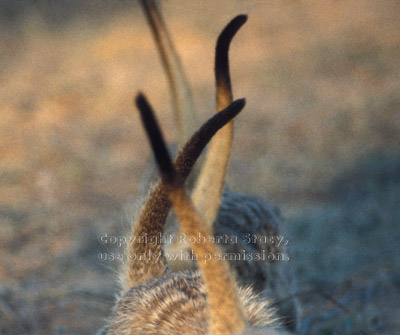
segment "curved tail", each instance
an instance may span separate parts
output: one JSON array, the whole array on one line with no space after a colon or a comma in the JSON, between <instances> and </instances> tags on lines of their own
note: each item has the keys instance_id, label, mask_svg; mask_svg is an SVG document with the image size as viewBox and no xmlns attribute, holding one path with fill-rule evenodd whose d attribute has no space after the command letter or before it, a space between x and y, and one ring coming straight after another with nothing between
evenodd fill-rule
<instances>
[{"instance_id":1,"label":"curved tail","mask_svg":"<svg viewBox=\"0 0 400 335\"><path fill-rule=\"evenodd\" d=\"M211 229L215 220L219 207L225 182L226 172L229 160L233 137L233 121L231 121L216 134L210 143L210 147L200 174L192 194L193 203L200 213L202 213L207 225ZM225 28L220 35L217 42L215 60L215 72L217 92L216 96L217 102L217 113L230 104L233 98L231 86L228 55L230 43L237 32L247 20L247 15L239 15L232 20Z\"/></svg>"}]
</instances>

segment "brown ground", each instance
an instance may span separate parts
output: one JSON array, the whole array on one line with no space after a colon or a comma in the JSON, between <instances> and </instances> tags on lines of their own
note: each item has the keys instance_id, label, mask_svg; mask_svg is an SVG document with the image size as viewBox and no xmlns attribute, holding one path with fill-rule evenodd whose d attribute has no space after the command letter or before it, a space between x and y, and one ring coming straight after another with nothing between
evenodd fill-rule
<instances>
[{"instance_id":1,"label":"brown ground","mask_svg":"<svg viewBox=\"0 0 400 335\"><path fill-rule=\"evenodd\" d=\"M398 240L400 236L400 26L398 1L278 1L174 1L165 2L163 10L192 86L201 122L214 112L213 49L218 32L237 13L247 13L250 19L234 41L231 51L232 77L235 97L247 97L247 109L237 118L234 148L227 181L234 190L267 198L283 208L291 234L292 256L306 313L303 334L398 334L400 327L400 281ZM167 137L172 142L176 137L165 79L150 33L139 8L133 6L99 20L92 20L90 15L75 16L61 26L43 22L38 11L31 10L13 26L0 32L0 249L0 334L92 334L101 326L110 309L116 287L114 262L103 264L96 255L106 251L97 240L98 234L121 235L130 219L150 151L131 101L138 90L143 90L156 108Z\"/></svg>"}]
</instances>

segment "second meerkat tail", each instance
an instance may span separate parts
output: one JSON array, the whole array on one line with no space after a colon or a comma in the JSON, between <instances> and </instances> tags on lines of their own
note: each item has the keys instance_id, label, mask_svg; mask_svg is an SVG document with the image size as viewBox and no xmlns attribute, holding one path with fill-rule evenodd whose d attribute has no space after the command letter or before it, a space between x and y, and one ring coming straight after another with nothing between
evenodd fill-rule
<instances>
[{"instance_id":1,"label":"second meerkat tail","mask_svg":"<svg viewBox=\"0 0 400 335\"><path fill-rule=\"evenodd\" d=\"M191 244L192 249L199 259L199 267L205 282L210 316L210 334L215 335L226 335L236 334L243 330L245 326L245 322L240 307L235 284L233 278L230 273L227 261L221 259L217 259L221 252L219 248L216 244L210 242L211 233L207 228L203 220L198 213L184 188L183 183L176 171L173 165L161 133L151 109L147 108L141 108L141 117L152 147L162 179L168 189L168 193L180 223L181 229L191 240L197 239L199 235L201 239Z\"/></svg>"},{"instance_id":2,"label":"second meerkat tail","mask_svg":"<svg viewBox=\"0 0 400 335\"><path fill-rule=\"evenodd\" d=\"M192 199L195 206L198 210L202 214L207 225L211 229L216 217L219 207L225 182L226 172L229 160L233 137L233 120L218 132L212 140L202 169L192 194ZM217 41L215 59L215 67L217 111L218 112L230 104L233 99L230 76L229 65L229 49L231 41L237 32L247 20L247 15L237 15L225 28L221 33Z\"/></svg>"},{"instance_id":3,"label":"second meerkat tail","mask_svg":"<svg viewBox=\"0 0 400 335\"><path fill-rule=\"evenodd\" d=\"M178 126L179 138L179 146L182 147L194 132L196 129L196 115L191 90L180 60L172 42L165 23L157 6L153 0L141 0L147 20L151 28L161 59L164 68L166 72L172 97L173 108Z\"/></svg>"}]
</instances>

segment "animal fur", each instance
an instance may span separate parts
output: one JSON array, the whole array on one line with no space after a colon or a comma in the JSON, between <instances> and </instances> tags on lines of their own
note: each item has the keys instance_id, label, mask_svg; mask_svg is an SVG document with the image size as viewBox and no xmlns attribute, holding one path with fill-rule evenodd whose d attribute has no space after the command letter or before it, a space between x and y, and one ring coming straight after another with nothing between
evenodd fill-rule
<instances>
[{"instance_id":1,"label":"animal fur","mask_svg":"<svg viewBox=\"0 0 400 335\"><path fill-rule=\"evenodd\" d=\"M286 262L251 261L243 260L210 262L206 267L203 262L168 262L164 255L162 244L150 245L135 243L126 253L135 255L142 254L152 256L141 261L128 261L121 275L122 290L111 317L99 334L207 334L211 335L244 334L287 334L277 326L283 323L294 330L299 314L298 302L294 297L276 305L279 314L277 318L269 297L278 301L292 295L295 287ZM181 187L175 187L175 203L178 197L185 204L184 208L191 207L189 216L184 209L180 216L189 217L188 222L193 219L193 211L199 222L197 226L207 236L227 235L241 238L245 234L260 236L279 236L282 220L279 210L262 199L242 195L229 191L222 192L222 187L213 196L213 209L203 212L209 206L198 196L194 196L193 205ZM171 205L171 186L163 180L153 187L132 232L132 236L154 236L161 237ZM226 43L215 60L223 59L216 68L218 110L228 106L233 118L232 95L229 72L228 53L230 41L246 19L240 15L221 42ZM186 179L201 151L216 131L207 133L207 142L195 135L180 152L175 162L175 167L182 179ZM256 244L227 243L219 246L208 246L214 254L249 252L254 253L266 252L285 253L285 248ZM228 152L223 164L216 168L219 173L217 184L223 186L231 142L225 140L232 137L232 128L226 126L228 135L215 136L213 140L216 144L210 148L211 156L222 150L218 142L225 142L224 146ZM169 255L179 252L199 251L199 246L175 244L169 245L165 252ZM156 7L150 0L143 0L146 11L154 11ZM172 220L168 231L178 234L177 220ZM189 271L171 272L170 267L177 269L193 269ZM152 30L166 29L163 23L157 27ZM196 186L193 192L199 194L201 187ZM196 215L198 208L205 218ZM174 204L175 211L182 207ZM190 233L197 235L198 230ZM236 104L236 112L240 109Z\"/></svg>"},{"instance_id":2,"label":"animal fur","mask_svg":"<svg viewBox=\"0 0 400 335\"><path fill-rule=\"evenodd\" d=\"M129 280L137 283L120 298L107 325L101 330L101 334L176 334L200 334L219 335L244 334L249 331L264 331L276 334L285 334L277 329L277 320L272 309L269 308L269 302L256 296L250 287L238 288L230 271L227 261L221 258L221 252L217 244L208 241L211 235L203 220L196 210L184 188L182 174L177 174L182 170L177 163L177 173L171 162L161 135L152 116L152 111L143 96L139 96L137 102L154 150L162 176L162 183L166 189L176 212L183 232L193 239L198 235L206 241L193 241L190 246L198 257L199 270L193 271L171 272L165 265L162 250L156 249L160 252L163 274L143 281L144 272L137 269L128 268ZM192 158L191 166L200 152L193 156L194 147L202 148L215 132L207 130L208 138L198 135L202 139L186 150L186 156ZM220 119L229 112L231 117L244 107L244 101L240 101L228 108L222 113L217 114L212 120ZM147 221L139 218L134 232L150 233L147 228L152 224L144 225ZM152 267L151 263L137 260L134 263ZM154 234L160 234L157 230L150 230ZM149 244L144 244L144 249L149 249ZM148 199L145 209L151 200L152 196ZM208 259L207 255L216 256Z\"/></svg>"},{"instance_id":3,"label":"animal fur","mask_svg":"<svg viewBox=\"0 0 400 335\"><path fill-rule=\"evenodd\" d=\"M215 236L229 235L237 237L239 243L227 243L220 245L224 253L242 252L260 254L264 252L288 255L285 246L275 246L272 251L270 245L249 243L240 243L245 233L259 237L284 235L284 221L278 209L263 199L239 194L225 189L225 177L230 155L233 133L233 120L211 139L210 147L201 170L197 168L191 175L187 185L192 191L192 201L205 220L206 224ZM278 312L287 328L294 330L300 322L301 312L298 300L294 295L297 288L287 261L239 260L229 261L238 281L243 285L251 285L256 292L275 301ZM187 122L178 122L178 129L185 128L185 136L180 132L180 142L188 134L187 130L193 129L194 107L190 90L181 65L158 7L151 0L143 0L142 2L160 54L170 85L174 104L173 108L177 120L187 120ZM228 106L233 100L232 86L230 77L228 53L232 39L246 21L246 15L239 15L231 21L221 33L217 42L215 59L216 98L218 111ZM166 236L172 236L172 243L164 245L169 266L175 270L195 269L197 265L192 259L192 251L188 242L179 242L179 224L171 212L165 228Z\"/></svg>"}]
</instances>

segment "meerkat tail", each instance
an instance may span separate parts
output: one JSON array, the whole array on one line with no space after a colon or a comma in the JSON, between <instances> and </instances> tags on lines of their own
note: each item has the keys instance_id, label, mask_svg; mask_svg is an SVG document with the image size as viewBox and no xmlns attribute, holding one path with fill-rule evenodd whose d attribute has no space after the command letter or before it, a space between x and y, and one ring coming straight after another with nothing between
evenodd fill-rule
<instances>
[{"instance_id":1,"label":"meerkat tail","mask_svg":"<svg viewBox=\"0 0 400 335\"><path fill-rule=\"evenodd\" d=\"M182 231L191 239L197 240L191 246L194 252L198 256L199 262L199 267L205 282L209 307L211 324L210 325L212 335L225 335L237 333L244 329L245 325L244 319L241 311L234 281L230 273L228 263L222 259L220 249L216 244L211 242L211 233L208 229L199 215L184 188L182 180L174 168L160 130L151 109L146 107L140 109L143 123L150 141L160 172L163 181L168 189L169 196L173 204L174 209L179 219Z\"/></svg>"},{"instance_id":2,"label":"meerkat tail","mask_svg":"<svg viewBox=\"0 0 400 335\"><path fill-rule=\"evenodd\" d=\"M238 15L227 25L221 33L217 41L215 57L215 70L216 88L217 112L227 107L233 100L229 67L229 56L228 58L230 44L234 36L247 20L247 15Z\"/></svg>"},{"instance_id":3,"label":"meerkat tail","mask_svg":"<svg viewBox=\"0 0 400 335\"><path fill-rule=\"evenodd\" d=\"M165 274L167 270L167 264L162 251L161 235L163 231L165 221L171 206L166 190L165 186L160 180L152 189L142 208L137 220L133 227L132 234L132 243L128 246L127 255L127 261L122 282L123 290L125 291L132 287L152 278ZM210 119L197 131L180 151L177 156L174 162L174 166L183 180L187 178L197 159L204 148L217 131L239 113L243 108L245 104L245 99L238 99L220 113L216 114ZM141 93L136 97L136 104L140 112L150 110L151 108L146 99ZM152 238L155 243L143 243L145 238ZM138 256L142 255L144 260Z\"/></svg>"},{"instance_id":4,"label":"meerkat tail","mask_svg":"<svg viewBox=\"0 0 400 335\"><path fill-rule=\"evenodd\" d=\"M167 75L172 97L173 108L178 126L179 138L179 147L183 146L196 129L196 115L191 90L182 65L172 42L165 23L157 6L153 0L140 0L143 7L160 55L163 66Z\"/></svg>"},{"instance_id":5,"label":"meerkat tail","mask_svg":"<svg viewBox=\"0 0 400 335\"><path fill-rule=\"evenodd\" d=\"M225 181L226 172L229 160L233 137L233 120L219 131L212 140L202 169L192 194L192 199L195 206L203 216L207 225L211 229L216 217L220 203ZM247 15L239 15L230 22L221 33L217 41L215 59L215 72L217 95L216 93L217 107L217 112L221 110L231 103L233 98L232 93L229 66L229 60L228 56L230 43L237 32L247 20Z\"/></svg>"}]
</instances>

